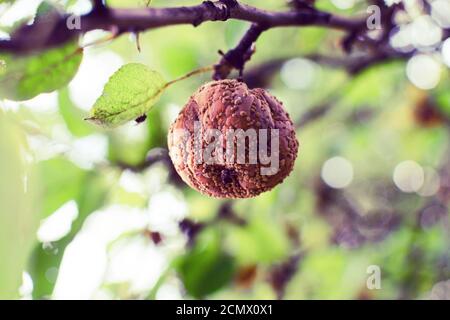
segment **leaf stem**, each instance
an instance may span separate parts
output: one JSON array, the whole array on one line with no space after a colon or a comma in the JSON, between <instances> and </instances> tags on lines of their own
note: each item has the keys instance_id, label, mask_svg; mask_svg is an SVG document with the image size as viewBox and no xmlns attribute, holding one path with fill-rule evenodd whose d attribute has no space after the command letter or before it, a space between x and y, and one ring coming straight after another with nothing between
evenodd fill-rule
<instances>
[{"instance_id":1,"label":"leaf stem","mask_svg":"<svg viewBox=\"0 0 450 320\"><path fill-rule=\"evenodd\" d=\"M197 69L194 70L180 77L170 81L166 83L162 89L165 89L175 83L180 81L191 77L198 74L209 72L214 70L214 66L212 65L210 66L204 67Z\"/></svg>"}]
</instances>

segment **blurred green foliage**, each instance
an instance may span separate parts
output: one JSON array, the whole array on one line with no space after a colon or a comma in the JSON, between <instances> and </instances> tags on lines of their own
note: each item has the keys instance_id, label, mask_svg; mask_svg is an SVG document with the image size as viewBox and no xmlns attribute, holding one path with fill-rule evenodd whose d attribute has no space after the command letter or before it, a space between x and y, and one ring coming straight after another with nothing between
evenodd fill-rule
<instances>
[{"instance_id":1,"label":"blurred green foliage","mask_svg":"<svg viewBox=\"0 0 450 320\"><path fill-rule=\"evenodd\" d=\"M221 243L221 236L218 230L210 229L200 235L194 247L187 253L179 258L175 263L175 267L183 282L188 293L194 297L199 298L203 298L226 285L232 280L234 272L234 259L223 251Z\"/></svg>"},{"instance_id":2,"label":"blurred green foliage","mask_svg":"<svg viewBox=\"0 0 450 320\"><path fill-rule=\"evenodd\" d=\"M86 219L98 214L98 210L120 205L132 221L134 209L148 210L160 194L171 193L171 199L157 202L157 217L171 216L176 198L186 206L187 215L173 223L177 228L179 220L187 219L196 225L195 233L160 230L162 242L156 241L158 234L152 233L149 248L161 250L169 262L150 287L133 293L130 283L102 282L97 289L108 292L108 298L155 298L165 285L174 283L183 297L194 298L274 299L280 296L279 287L283 287L282 297L288 299L424 298L429 296L435 284L450 279L448 212L432 225L421 224L421 211L433 197L401 192L392 181L393 171L400 162L410 159L439 173L448 150L449 140L448 129L443 122L427 125L417 117L416 108L427 98L444 114L450 115L450 82L447 69L443 72L439 86L427 93L414 88L406 78L404 62L388 63L373 67L355 76L348 75L344 71L314 64L314 78L307 88L294 89L280 72L276 73L268 89L283 102L294 122L299 122L308 112L325 104L332 106L325 115L298 130L300 149L295 169L282 185L256 198L232 201L233 217L219 215L224 202L203 196L176 181L164 165L159 164L138 172L133 177L145 186L138 190L127 189L123 181L125 168L137 169L144 162L149 149L165 147L168 126L192 93L203 83L210 80L209 73L193 77L171 86L150 111L146 122L138 125L132 124L113 130L99 128L83 120L92 106L79 105L67 83L75 73L82 58L79 54L69 59L64 58L75 46L71 44L34 58L12 57L5 59L27 81L19 93L2 84L0 91L9 98L27 98L38 93L57 90L57 110L46 111L47 105L32 108L24 101L8 112L0 111L0 298L17 298L23 271L28 271L33 281L33 299L51 298L65 250L83 230L90 229ZM142 63L171 80L197 68L212 65L220 59L217 50L227 51L238 42L249 23L231 20L225 23L205 23L197 27L182 25L140 33L141 53L137 49L134 39L125 34L106 45L86 49L92 52L113 52L126 63ZM317 52L338 54L337 32L314 27L269 30L257 42L257 51L246 67L249 71L263 63L279 58L289 59ZM26 155L40 152L40 145L28 152L24 136L33 141L40 139L53 146L63 142L70 146L83 139L99 135L107 141L106 158L87 167L79 164L69 152L59 150L42 157ZM50 244L36 240L37 225L72 199L78 205L78 214L66 235ZM353 165L354 179L348 187L338 191L327 188L321 178L323 162L334 156L344 157ZM382 290L369 290L366 286L369 265L379 265L382 271ZM285 9L285 2L276 0L265 1L247 0L248 4L275 10ZM125 7L145 7L145 0L109 0L107 5ZM41 70L63 57L64 63L42 79L40 72L27 79L31 70ZM155 1L150 4L155 7L197 4L198 1ZM386 234L370 226L371 219L384 225L389 217L399 222L385 228ZM317 2L321 9L339 12L329 1ZM359 220L347 214L353 210L360 212ZM291 256L299 257L297 264L289 265ZM137 233L125 233L124 237L135 238ZM25 160L33 157L31 170ZM0 82L7 76L0 70ZM150 227L137 235L154 230Z\"/></svg>"},{"instance_id":3,"label":"blurred green foliage","mask_svg":"<svg viewBox=\"0 0 450 320\"><path fill-rule=\"evenodd\" d=\"M27 149L23 133L18 125L5 115L3 111L0 111L0 216L0 255L1 259L0 270L0 299L11 299L19 297L18 289L22 281L22 273L26 266L30 251L35 239L35 234L39 217L35 213L36 203L33 194L34 181L33 172L24 161L23 157Z\"/></svg>"}]
</instances>

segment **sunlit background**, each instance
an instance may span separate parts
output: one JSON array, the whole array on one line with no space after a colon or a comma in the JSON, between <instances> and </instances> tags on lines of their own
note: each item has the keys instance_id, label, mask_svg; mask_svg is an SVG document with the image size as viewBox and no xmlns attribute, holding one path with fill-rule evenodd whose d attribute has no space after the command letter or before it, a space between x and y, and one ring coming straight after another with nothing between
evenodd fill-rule
<instances>
[{"instance_id":1,"label":"sunlit background","mask_svg":"<svg viewBox=\"0 0 450 320\"><path fill-rule=\"evenodd\" d=\"M22 102L0 100L0 298L45 299L183 299L188 298L283 299L450 299L450 232L448 202L450 195L450 77L450 0L404 0L405 11L393 17L398 26L390 36L390 45L400 52L416 52L410 59L384 63L351 76L345 70L320 64L311 57L312 52L346 58L339 45L340 32L316 27L275 29L265 32L257 42L257 50L246 69L252 70L271 60L282 59L283 63L268 83L267 88L283 102L294 122L298 123L313 110L327 106L324 114L298 128L300 150L294 171L284 183L254 199L236 200L231 203L203 196L180 182L166 163L160 162L144 169L140 167L149 151L166 146L167 129L191 94L211 77L207 73L178 83L166 92L152 110L144 124L130 123L113 130L105 130L83 121L110 76L124 63L141 62L162 73L166 79L174 79L196 68L215 64L220 58L216 51L233 48L249 24L238 21L204 23L200 26L173 26L139 34L141 53L137 50L136 35L124 35L109 43L86 48L79 72L66 88ZM32 21L41 0L16 0L13 5L0 3L0 38L7 39L11 30L21 22ZM360 0L319 0L316 7L344 15L366 12L368 2ZM68 12L79 14L90 11L90 0L62 0L58 1ZM368 266L380 266L382 288L371 290L367 287ZM286 10L286 1L244 0L248 4L272 10ZM201 1L155 0L150 5L155 7L197 4ZM146 1L132 0L106 1L111 6L144 7ZM80 43L90 43L105 36L105 32L93 31L84 36ZM350 57L358 57L368 51L358 49ZM230 204L233 217L223 213Z\"/></svg>"}]
</instances>

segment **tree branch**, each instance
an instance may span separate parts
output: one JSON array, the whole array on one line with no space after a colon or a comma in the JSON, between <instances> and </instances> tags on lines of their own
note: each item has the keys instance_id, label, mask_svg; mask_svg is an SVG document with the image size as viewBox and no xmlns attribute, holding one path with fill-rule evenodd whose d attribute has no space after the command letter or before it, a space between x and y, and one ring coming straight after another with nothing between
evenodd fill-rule
<instances>
[{"instance_id":1,"label":"tree branch","mask_svg":"<svg viewBox=\"0 0 450 320\"><path fill-rule=\"evenodd\" d=\"M316 54L310 54L302 56L301 57L331 68L344 69L349 75L356 75L371 67L387 62L406 59L413 56L415 52L398 52L391 48L378 48L378 51L369 54L364 56L354 57L340 57L328 55ZM245 82L250 88L263 87L267 87L271 80L286 61L300 57L298 56L288 56L267 61L260 64L247 71L243 78Z\"/></svg>"},{"instance_id":2,"label":"tree branch","mask_svg":"<svg viewBox=\"0 0 450 320\"><path fill-rule=\"evenodd\" d=\"M252 24L248 30L235 48L231 50L224 54L221 51L222 57L221 61L215 66L214 80L217 80L226 78L232 70L233 68L239 70L241 77L243 70L245 64L251 57L255 50L254 51L253 45L261 34L261 33L267 29L267 27L263 25L257 24Z\"/></svg>"},{"instance_id":3,"label":"tree branch","mask_svg":"<svg viewBox=\"0 0 450 320\"><path fill-rule=\"evenodd\" d=\"M196 26L208 21L224 21L230 19L246 21L268 28L313 25L348 31L360 28L365 28L365 17L359 18L347 18L334 15L330 13L310 9L280 12L267 11L240 3L235 0L221 0L217 1L205 1L199 5L186 7L160 8L118 9L104 7L102 1L94 1L94 8L90 13L73 19L79 19L80 28L71 30L67 26L67 22L70 17L66 15L53 22L53 28L46 38L42 39L41 29L44 23L38 23L24 26L12 35L10 40L0 40L0 51L5 52L25 53L33 51L37 51L61 44L77 36L96 29L108 30L119 30L120 33L141 31L174 25L189 24Z\"/></svg>"},{"instance_id":4,"label":"tree branch","mask_svg":"<svg viewBox=\"0 0 450 320\"><path fill-rule=\"evenodd\" d=\"M93 9L96 10L101 10L105 8L105 6L103 2L103 0L92 0Z\"/></svg>"}]
</instances>

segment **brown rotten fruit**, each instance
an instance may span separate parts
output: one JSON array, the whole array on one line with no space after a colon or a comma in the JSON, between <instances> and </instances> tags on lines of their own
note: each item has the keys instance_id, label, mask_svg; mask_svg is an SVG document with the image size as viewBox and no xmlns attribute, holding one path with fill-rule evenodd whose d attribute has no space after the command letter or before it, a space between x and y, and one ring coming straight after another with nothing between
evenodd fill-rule
<instances>
[{"instance_id":1,"label":"brown rotten fruit","mask_svg":"<svg viewBox=\"0 0 450 320\"><path fill-rule=\"evenodd\" d=\"M279 101L263 89L249 89L246 84L235 80L222 80L210 82L202 86L193 94L172 125L169 132L168 141L170 155L177 172L188 185L202 193L210 196L222 198L244 198L253 197L263 192L270 190L282 181L292 172L298 149L298 145L293 124L288 115ZM217 150L223 149L223 161L206 161L202 156L215 139L205 134L195 135L199 132L205 133L209 129L213 129L223 135L220 139L216 137L220 149L213 148L211 155L220 159ZM258 134L256 140L250 136L244 138L241 150L245 149L245 161L239 160L237 136L228 135L229 132L250 132L249 128ZM256 143L258 150L256 162L250 160L250 152L254 151L249 144L251 140ZM267 158L261 158L259 151L263 143L266 147ZM266 140L261 141L260 132L266 132ZM278 145L274 147L271 143L277 137ZM229 144L234 146L228 149ZM225 157L231 155L230 159Z\"/></svg>"}]
</instances>

